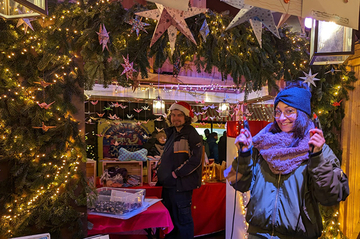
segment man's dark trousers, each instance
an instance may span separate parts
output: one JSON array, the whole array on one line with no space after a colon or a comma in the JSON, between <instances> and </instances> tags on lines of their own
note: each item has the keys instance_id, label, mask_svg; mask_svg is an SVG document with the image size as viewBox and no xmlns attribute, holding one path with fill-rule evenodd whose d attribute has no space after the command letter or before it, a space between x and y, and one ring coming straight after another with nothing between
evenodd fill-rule
<instances>
[{"instance_id":1,"label":"man's dark trousers","mask_svg":"<svg viewBox=\"0 0 360 239\"><path fill-rule=\"evenodd\" d=\"M174 229L170 233L165 236L165 239L190 239L194 238L194 224L191 212L192 195L193 191L192 190L183 192L177 192L175 188L167 188L163 187L162 192L162 196L163 200L162 201L165 206L169 211L172 221L174 225Z\"/></svg>"}]
</instances>

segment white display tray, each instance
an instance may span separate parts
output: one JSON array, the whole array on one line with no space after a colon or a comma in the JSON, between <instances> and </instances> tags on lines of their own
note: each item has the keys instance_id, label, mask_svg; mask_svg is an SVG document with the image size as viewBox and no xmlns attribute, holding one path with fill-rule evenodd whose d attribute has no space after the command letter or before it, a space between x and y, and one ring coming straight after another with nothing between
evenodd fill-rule
<instances>
[{"instance_id":1,"label":"white display tray","mask_svg":"<svg viewBox=\"0 0 360 239\"><path fill-rule=\"evenodd\" d=\"M104 213L92 212L88 211L88 214L91 215L96 215L113 218L122 219L128 219L142 212L147 210L147 208L156 203L160 201L161 201L161 199L157 199L145 198L145 200L142 206L142 207L136 209L124 215L119 215Z\"/></svg>"}]
</instances>

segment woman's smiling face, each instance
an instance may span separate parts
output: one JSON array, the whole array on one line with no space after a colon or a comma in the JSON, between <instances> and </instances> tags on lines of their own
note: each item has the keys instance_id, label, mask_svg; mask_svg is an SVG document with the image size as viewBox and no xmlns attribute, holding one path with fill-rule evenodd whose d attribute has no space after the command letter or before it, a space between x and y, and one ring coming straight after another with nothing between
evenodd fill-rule
<instances>
[{"instance_id":1,"label":"woman's smiling face","mask_svg":"<svg viewBox=\"0 0 360 239\"><path fill-rule=\"evenodd\" d=\"M287 132L287 133L292 131L294 127L296 118L297 118L297 111L295 108L291 107L280 101L277 105L275 110L274 115L276 121L278 125L283 132Z\"/></svg>"}]
</instances>

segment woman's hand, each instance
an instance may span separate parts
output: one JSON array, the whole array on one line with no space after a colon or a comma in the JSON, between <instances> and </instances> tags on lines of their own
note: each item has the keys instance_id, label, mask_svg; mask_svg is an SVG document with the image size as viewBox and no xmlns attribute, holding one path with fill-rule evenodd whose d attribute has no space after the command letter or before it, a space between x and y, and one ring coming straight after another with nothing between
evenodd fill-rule
<instances>
[{"instance_id":1,"label":"woman's hand","mask_svg":"<svg viewBox=\"0 0 360 239\"><path fill-rule=\"evenodd\" d=\"M246 152L247 151L251 148L252 144L252 137L250 131L246 129L241 129L240 134L236 137L235 142L235 146L236 146L238 150L242 150L242 152ZM242 149L241 147L242 145Z\"/></svg>"},{"instance_id":2,"label":"woman's hand","mask_svg":"<svg viewBox=\"0 0 360 239\"><path fill-rule=\"evenodd\" d=\"M323 146L325 142L325 138L324 138L322 130L314 128L316 129L310 129L310 139L308 143L309 145L309 150L312 151L312 147L314 147L313 152L311 153L315 153L321 151Z\"/></svg>"},{"instance_id":3,"label":"woman's hand","mask_svg":"<svg viewBox=\"0 0 360 239\"><path fill-rule=\"evenodd\" d=\"M235 182L240 180L242 176L242 174L238 173L236 175L236 172L232 167L231 165L230 167L225 170L224 169L224 174L225 178L229 181L230 184L234 184Z\"/></svg>"}]
</instances>

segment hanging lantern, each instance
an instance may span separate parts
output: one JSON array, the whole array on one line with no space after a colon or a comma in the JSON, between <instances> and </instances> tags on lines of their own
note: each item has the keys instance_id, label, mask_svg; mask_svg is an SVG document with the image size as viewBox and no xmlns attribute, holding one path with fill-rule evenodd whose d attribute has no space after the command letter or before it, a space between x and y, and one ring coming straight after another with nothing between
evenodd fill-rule
<instances>
[{"instance_id":1,"label":"hanging lantern","mask_svg":"<svg viewBox=\"0 0 360 239\"><path fill-rule=\"evenodd\" d=\"M354 38L353 29L351 28L339 25L333 22L321 21L313 19L313 25L311 31L310 60L311 58L310 65L319 65L338 64L342 64L349 56L354 54Z\"/></svg>"},{"instance_id":2,"label":"hanging lantern","mask_svg":"<svg viewBox=\"0 0 360 239\"><path fill-rule=\"evenodd\" d=\"M42 15L47 15L48 13L48 1L46 0L34 0L30 1L26 0L0 0L0 17L7 19L25 18L34 17Z\"/></svg>"},{"instance_id":3,"label":"hanging lantern","mask_svg":"<svg viewBox=\"0 0 360 239\"><path fill-rule=\"evenodd\" d=\"M158 95L157 99L153 100L153 114L156 115L161 115L165 114L165 101L159 98L161 97L159 96Z\"/></svg>"},{"instance_id":4,"label":"hanging lantern","mask_svg":"<svg viewBox=\"0 0 360 239\"><path fill-rule=\"evenodd\" d=\"M221 117L225 117L229 116L229 111L230 105L224 98L223 103L222 101L219 105L219 113Z\"/></svg>"}]
</instances>

